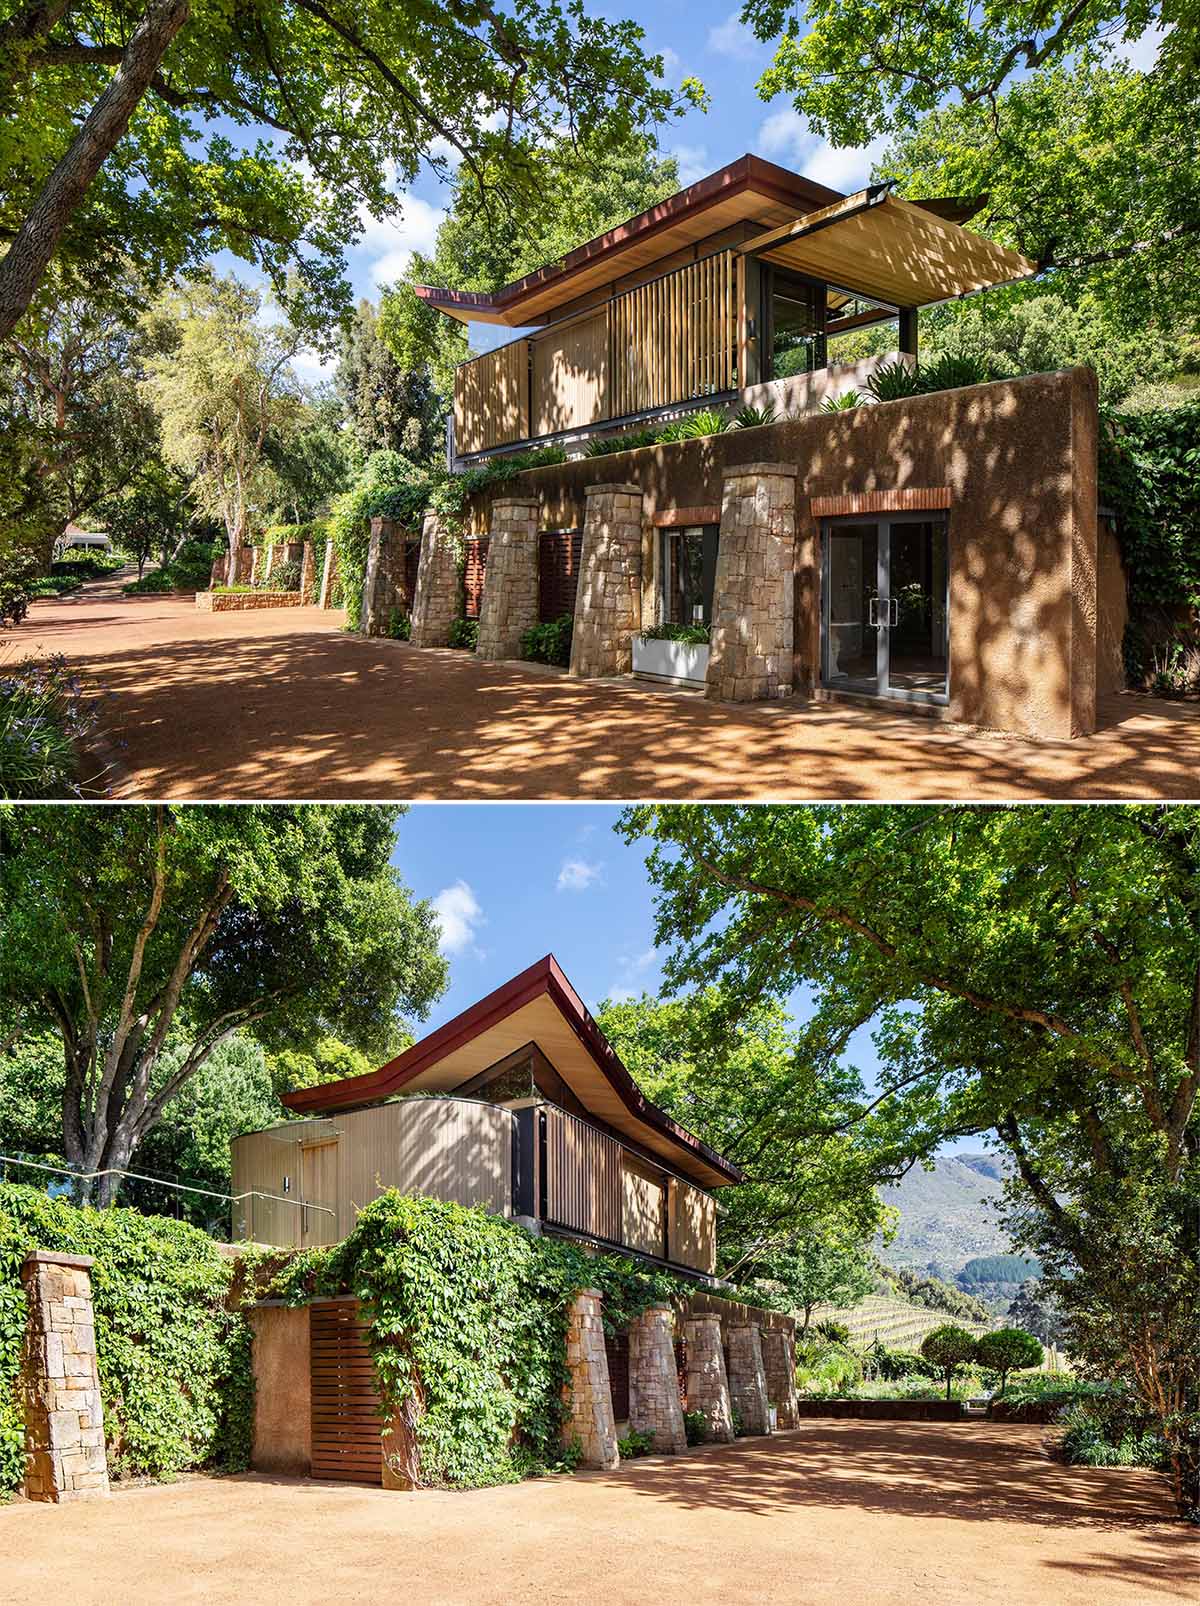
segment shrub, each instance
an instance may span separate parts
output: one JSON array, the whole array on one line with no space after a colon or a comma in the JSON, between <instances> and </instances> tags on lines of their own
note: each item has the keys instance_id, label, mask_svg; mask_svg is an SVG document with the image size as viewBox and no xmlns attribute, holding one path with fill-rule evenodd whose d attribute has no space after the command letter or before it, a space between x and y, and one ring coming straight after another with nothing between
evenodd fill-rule
<instances>
[{"instance_id":1,"label":"shrub","mask_svg":"<svg viewBox=\"0 0 1200 1606\"><path fill-rule=\"evenodd\" d=\"M868 391L880 403L914 396L921 393L922 387L917 371L900 359L882 363L867 380Z\"/></svg>"},{"instance_id":2,"label":"shrub","mask_svg":"<svg viewBox=\"0 0 1200 1606\"><path fill-rule=\"evenodd\" d=\"M775 422L777 418L777 407L772 401L761 407L745 405L735 414L731 427L735 429L745 429L764 426Z\"/></svg>"},{"instance_id":3,"label":"shrub","mask_svg":"<svg viewBox=\"0 0 1200 1606\"><path fill-rule=\"evenodd\" d=\"M668 622L649 627L640 632L642 640L668 640L690 645L708 645L710 641L710 627L702 624L680 624Z\"/></svg>"},{"instance_id":4,"label":"shrub","mask_svg":"<svg viewBox=\"0 0 1200 1606\"><path fill-rule=\"evenodd\" d=\"M945 1324L932 1330L923 1338L920 1348L922 1356L938 1369L939 1373L944 1375L947 1401L951 1396L951 1385L955 1372L962 1366L974 1359L976 1351L976 1340L970 1332L954 1324Z\"/></svg>"},{"instance_id":5,"label":"shrub","mask_svg":"<svg viewBox=\"0 0 1200 1606\"><path fill-rule=\"evenodd\" d=\"M394 608L389 614L389 624L387 633L390 638L405 641L411 639L411 619Z\"/></svg>"},{"instance_id":6,"label":"shrub","mask_svg":"<svg viewBox=\"0 0 1200 1606\"><path fill-rule=\"evenodd\" d=\"M0 534L0 629L15 627L24 619L30 598L30 585L37 573L38 563L33 551L20 545L15 545Z\"/></svg>"},{"instance_id":7,"label":"shrub","mask_svg":"<svg viewBox=\"0 0 1200 1606\"><path fill-rule=\"evenodd\" d=\"M827 1319L814 1324L811 1330L816 1337L830 1345L848 1345L850 1341L850 1330L847 1325L835 1320Z\"/></svg>"},{"instance_id":8,"label":"shrub","mask_svg":"<svg viewBox=\"0 0 1200 1606\"><path fill-rule=\"evenodd\" d=\"M520 644L521 656L525 659L565 668L569 666L573 631L573 614L564 614L555 620L535 625L522 634Z\"/></svg>"},{"instance_id":9,"label":"shrub","mask_svg":"<svg viewBox=\"0 0 1200 1606\"><path fill-rule=\"evenodd\" d=\"M236 1471L248 1465L253 1409L249 1327L234 1295L235 1269L206 1234L187 1224L123 1209L81 1209L26 1186L0 1185L0 1488L18 1486L22 1462L13 1452L17 1408L13 1396L26 1309L18 1271L26 1253L35 1248L95 1256L92 1275L98 1362L111 1470L117 1475L163 1476L208 1465Z\"/></svg>"},{"instance_id":10,"label":"shrub","mask_svg":"<svg viewBox=\"0 0 1200 1606\"><path fill-rule=\"evenodd\" d=\"M62 657L20 663L0 673L0 799L56 799L81 797L75 743L94 728L96 715L84 702L81 686Z\"/></svg>"},{"instance_id":11,"label":"shrub","mask_svg":"<svg viewBox=\"0 0 1200 1606\"><path fill-rule=\"evenodd\" d=\"M1043 1348L1039 1341L1026 1331L1015 1328L1002 1328L985 1333L976 1340L974 1358L981 1365L1000 1374L1000 1393L1004 1392L1008 1373L1040 1366L1043 1358Z\"/></svg>"},{"instance_id":12,"label":"shrub","mask_svg":"<svg viewBox=\"0 0 1200 1606\"><path fill-rule=\"evenodd\" d=\"M709 1426L708 1421L704 1413L700 1411L684 1411L683 1417L686 1441L689 1446L697 1446L706 1443L709 1438Z\"/></svg>"},{"instance_id":13,"label":"shrub","mask_svg":"<svg viewBox=\"0 0 1200 1606\"><path fill-rule=\"evenodd\" d=\"M477 647L479 626L478 621L461 617L452 621L449 630L449 647L473 651Z\"/></svg>"},{"instance_id":14,"label":"shrub","mask_svg":"<svg viewBox=\"0 0 1200 1606\"><path fill-rule=\"evenodd\" d=\"M207 588L210 582L213 562L226 551L223 543L195 540L185 543L173 561L143 575L141 579L127 583L122 589L125 595L159 594L177 591L194 591Z\"/></svg>"},{"instance_id":15,"label":"shrub","mask_svg":"<svg viewBox=\"0 0 1200 1606\"><path fill-rule=\"evenodd\" d=\"M619 1456L623 1459L635 1458L649 1454L653 1451L654 1445L653 1436L648 1432L631 1429L626 1436L619 1438L617 1444Z\"/></svg>"},{"instance_id":16,"label":"shrub","mask_svg":"<svg viewBox=\"0 0 1200 1606\"><path fill-rule=\"evenodd\" d=\"M273 566L270 575L263 584L263 588L274 591L299 592L302 574L302 560L290 559Z\"/></svg>"},{"instance_id":17,"label":"shrub","mask_svg":"<svg viewBox=\"0 0 1200 1606\"><path fill-rule=\"evenodd\" d=\"M863 1354L864 1375L870 1378L886 1381L917 1377L931 1379L940 1377L940 1371L917 1352L898 1350L890 1350L877 1338Z\"/></svg>"},{"instance_id":18,"label":"shrub","mask_svg":"<svg viewBox=\"0 0 1200 1606\"><path fill-rule=\"evenodd\" d=\"M970 355L960 355L946 352L941 354L918 366L916 377L919 392L925 393L986 383L994 377L990 365L980 358Z\"/></svg>"},{"instance_id":19,"label":"shrub","mask_svg":"<svg viewBox=\"0 0 1200 1606\"><path fill-rule=\"evenodd\" d=\"M586 444L585 453L588 457L599 457L619 452L657 444L661 437L656 430L648 428L640 430L629 431L616 436L592 439Z\"/></svg>"},{"instance_id":20,"label":"shrub","mask_svg":"<svg viewBox=\"0 0 1200 1606\"><path fill-rule=\"evenodd\" d=\"M717 409L706 409L691 414L681 421L681 433L679 438L688 439L702 438L725 432L730 428L730 420L724 411Z\"/></svg>"},{"instance_id":21,"label":"shrub","mask_svg":"<svg viewBox=\"0 0 1200 1606\"><path fill-rule=\"evenodd\" d=\"M1112 1389L1068 1406L1058 1418L1065 1431L1061 1445L1062 1456L1069 1464L1093 1466L1126 1466L1165 1467L1167 1458L1165 1442L1151 1428L1129 1395L1123 1390Z\"/></svg>"},{"instance_id":22,"label":"shrub","mask_svg":"<svg viewBox=\"0 0 1200 1606\"><path fill-rule=\"evenodd\" d=\"M825 397L820 409L827 414L843 410L852 410L863 404L866 399L858 389L851 388L838 395Z\"/></svg>"}]
</instances>

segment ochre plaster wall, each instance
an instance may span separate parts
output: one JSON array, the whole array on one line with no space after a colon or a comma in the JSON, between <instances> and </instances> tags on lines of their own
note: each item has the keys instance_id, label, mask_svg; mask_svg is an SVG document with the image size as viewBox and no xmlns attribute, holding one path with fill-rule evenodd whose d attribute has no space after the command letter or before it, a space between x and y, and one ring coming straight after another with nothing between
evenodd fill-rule
<instances>
[{"instance_id":1,"label":"ochre plaster wall","mask_svg":"<svg viewBox=\"0 0 1200 1606\"><path fill-rule=\"evenodd\" d=\"M1097 565L1098 588L1097 692L1102 695L1123 689L1126 681L1123 653L1123 640L1128 617L1127 581L1117 539L1109 520L1102 518L1099 523Z\"/></svg>"},{"instance_id":2,"label":"ochre plaster wall","mask_svg":"<svg viewBox=\"0 0 1200 1606\"><path fill-rule=\"evenodd\" d=\"M308 1309L263 1304L251 1309L249 1318L253 1332L253 1370L256 1390L252 1459L254 1470L307 1477L311 1466L311 1383Z\"/></svg>"},{"instance_id":3,"label":"ochre plaster wall","mask_svg":"<svg viewBox=\"0 0 1200 1606\"><path fill-rule=\"evenodd\" d=\"M1045 738L1065 738L1093 729L1097 668L1096 385L1091 369L1075 369L882 404L528 471L503 486L506 497L527 491L539 498L541 529L580 528L587 484L621 480L641 486L646 524L672 509L720 503L722 472L729 465L768 460L797 464L795 686L800 694L817 684L819 664L819 524L811 512L812 498L938 488L949 490L951 649L949 718ZM473 529L487 530L487 503L482 501L472 512Z\"/></svg>"}]
</instances>

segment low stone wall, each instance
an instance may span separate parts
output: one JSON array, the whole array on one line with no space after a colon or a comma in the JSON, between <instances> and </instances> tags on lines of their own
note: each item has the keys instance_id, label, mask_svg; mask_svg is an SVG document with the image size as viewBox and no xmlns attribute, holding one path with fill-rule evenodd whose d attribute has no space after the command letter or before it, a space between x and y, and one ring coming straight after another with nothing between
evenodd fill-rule
<instances>
[{"instance_id":1,"label":"low stone wall","mask_svg":"<svg viewBox=\"0 0 1200 1606\"><path fill-rule=\"evenodd\" d=\"M222 593L207 591L196 593L196 607L203 611L239 611L302 606L304 599L300 592L259 591L239 593Z\"/></svg>"},{"instance_id":2,"label":"low stone wall","mask_svg":"<svg viewBox=\"0 0 1200 1606\"><path fill-rule=\"evenodd\" d=\"M966 1417L966 1409L962 1401L918 1401L894 1400L816 1399L801 1396L797 1401L796 1410L799 1417L824 1417L881 1420L961 1421Z\"/></svg>"}]
</instances>

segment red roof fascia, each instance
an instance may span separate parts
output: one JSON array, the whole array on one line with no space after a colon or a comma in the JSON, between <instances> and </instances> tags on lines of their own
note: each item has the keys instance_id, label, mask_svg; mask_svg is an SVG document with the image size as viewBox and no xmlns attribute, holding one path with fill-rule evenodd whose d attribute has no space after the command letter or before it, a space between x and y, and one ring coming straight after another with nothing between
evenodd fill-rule
<instances>
[{"instance_id":1,"label":"red roof fascia","mask_svg":"<svg viewBox=\"0 0 1200 1606\"><path fill-rule=\"evenodd\" d=\"M844 198L841 193L748 153L616 227L570 251L554 263L545 266L493 293L457 291L419 285L413 287L418 296L432 304L502 312L554 278L565 278L599 258L612 253L635 238L645 238L750 188L784 204L817 210Z\"/></svg>"},{"instance_id":2,"label":"red roof fascia","mask_svg":"<svg viewBox=\"0 0 1200 1606\"><path fill-rule=\"evenodd\" d=\"M551 998L631 1114L673 1139L733 1182L741 1180L741 1170L647 1100L551 954L546 956L374 1072L286 1094L281 1102L297 1113L308 1114L366 1105L394 1095L432 1065L543 994Z\"/></svg>"}]
</instances>

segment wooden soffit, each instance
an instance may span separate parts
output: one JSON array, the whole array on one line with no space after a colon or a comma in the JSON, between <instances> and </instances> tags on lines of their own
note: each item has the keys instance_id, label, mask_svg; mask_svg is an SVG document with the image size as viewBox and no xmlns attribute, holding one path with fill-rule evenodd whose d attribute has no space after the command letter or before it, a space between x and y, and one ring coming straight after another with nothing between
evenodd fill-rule
<instances>
[{"instance_id":1,"label":"wooden soffit","mask_svg":"<svg viewBox=\"0 0 1200 1606\"><path fill-rule=\"evenodd\" d=\"M929 305L1032 276L1037 270L1037 264L933 211L889 194L888 186L874 186L746 242L739 251L819 280L826 280L863 297L905 307Z\"/></svg>"}]
</instances>

